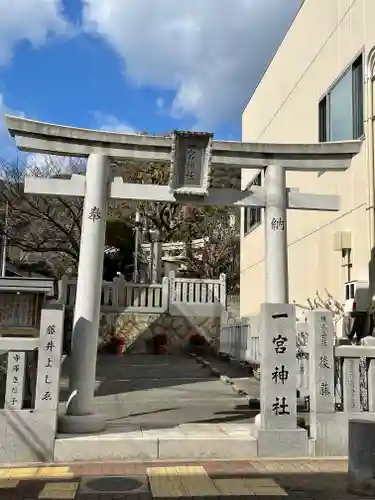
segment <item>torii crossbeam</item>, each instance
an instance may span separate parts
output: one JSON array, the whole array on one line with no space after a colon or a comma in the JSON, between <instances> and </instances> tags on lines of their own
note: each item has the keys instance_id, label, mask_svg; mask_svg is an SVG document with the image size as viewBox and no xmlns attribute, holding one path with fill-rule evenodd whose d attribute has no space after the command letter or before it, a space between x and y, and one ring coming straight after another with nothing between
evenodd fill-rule
<instances>
[{"instance_id":1,"label":"torii crossbeam","mask_svg":"<svg viewBox=\"0 0 375 500\"><path fill-rule=\"evenodd\" d=\"M25 191L31 193L85 198L83 215L77 291L73 327L71 390L75 392L66 417L59 423L65 432L97 432L103 425L103 420L94 414L93 405L97 343L106 216L108 198L170 202L199 205L228 205L240 207L260 207L265 209L266 271L266 303L288 303L287 229L287 209L339 211L339 196L300 193L298 189L287 189L286 184L286 170L307 171L344 171L349 168L352 159L361 149L361 141L314 144L270 144L215 141L210 133L175 132L168 136L160 137L136 134L125 134L87 130L44 123L6 115L6 123L20 150L49 154L88 157L86 176L73 176L69 179L25 178ZM109 163L119 158L141 161L171 162L169 186L126 184L120 177L110 181ZM249 191L241 191L240 182L242 169L265 169L265 187L251 187ZM217 187L217 178L228 172L230 187Z\"/></svg>"}]
</instances>

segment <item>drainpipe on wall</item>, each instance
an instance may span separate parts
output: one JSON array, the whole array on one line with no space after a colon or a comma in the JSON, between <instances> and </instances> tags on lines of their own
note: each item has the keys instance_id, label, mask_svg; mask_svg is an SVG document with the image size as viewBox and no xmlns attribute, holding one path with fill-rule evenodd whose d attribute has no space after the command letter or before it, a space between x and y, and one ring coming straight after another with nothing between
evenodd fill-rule
<instances>
[{"instance_id":1,"label":"drainpipe on wall","mask_svg":"<svg viewBox=\"0 0 375 500\"><path fill-rule=\"evenodd\" d=\"M368 164L369 188L368 210L370 211L370 240L371 262L372 262L370 280L370 291L373 298L375 294L375 185L375 168L374 145L374 95L373 86L375 78L374 74L375 68L375 45L370 51L367 58L366 91L366 102L365 106L366 120L366 155Z\"/></svg>"}]
</instances>

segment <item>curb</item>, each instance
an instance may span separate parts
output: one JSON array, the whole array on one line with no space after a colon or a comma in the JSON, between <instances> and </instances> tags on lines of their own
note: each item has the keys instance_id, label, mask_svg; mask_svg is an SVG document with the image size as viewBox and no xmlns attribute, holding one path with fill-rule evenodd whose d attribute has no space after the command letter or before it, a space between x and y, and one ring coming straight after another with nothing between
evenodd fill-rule
<instances>
[{"instance_id":1,"label":"curb","mask_svg":"<svg viewBox=\"0 0 375 500\"><path fill-rule=\"evenodd\" d=\"M189 356L195 359L197 363L202 365L203 368L208 368L213 376L218 377L222 383L226 385L230 385L233 391L237 393L240 396L247 398L249 406L249 409L260 410L260 399L251 397L247 392L242 389L237 387L233 379L224 374L221 374L217 368L212 367L209 361L205 360L200 356L198 356L194 353L189 353ZM222 353L218 353L218 357L222 360L230 362L237 362L237 360L226 354ZM249 364L245 362L239 362L240 366L243 368L249 367ZM302 408L306 406L301 403L300 406L300 411L303 412ZM297 409L298 405L299 392L297 389ZM259 381L261 379L256 376L254 370L254 378ZM259 373L259 368L255 371ZM304 420L301 416L300 419L302 421Z\"/></svg>"},{"instance_id":2,"label":"curb","mask_svg":"<svg viewBox=\"0 0 375 500\"><path fill-rule=\"evenodd\" d=\"M237 393L240 396L247 398L249 404L249 408L254 410L260 409L260 399L250 397L248 393L244 390L236 386L236 385L232 378L220 373L220 372L217 368L213 367L209 361L205 360L200 356L198 356L194 353L189 353L190 356L195 359L197 363L202 365L203 368L208 368L213 376L218 377L222 383L226 385L230 385L233 391ZM228 356L221 356L221 359L226 359L230 362L234 362L236 360ZM245 362L240 365L244 368L248 366ZM219 355L220 358L220 352Z\"/></svg>"}]
</instances>

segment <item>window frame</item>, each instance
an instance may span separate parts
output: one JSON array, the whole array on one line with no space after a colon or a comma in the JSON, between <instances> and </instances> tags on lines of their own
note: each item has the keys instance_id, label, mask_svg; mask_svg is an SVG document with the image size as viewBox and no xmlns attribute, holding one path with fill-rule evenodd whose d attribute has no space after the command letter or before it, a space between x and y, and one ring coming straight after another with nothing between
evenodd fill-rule
<instances>
[{"instance_id":1,"label":"window frame","mask_svg":"<svg viewBox=\"0 0 375 500\"><path fill-rule=\"evenodd\" d=\"M365 134L364 117L365 97L364 93L365 87L365 54L363 48L353 59L336 79L328 89L321 97L318 102L318 141L322 143L327 142L333 142L330 138L330 96L332 92L349 72L352 74L352 104L353 108L352 125L352 137L345 140L362 140ZM358 68L361 67L361 77L359 78Z\"/></svg>"},{"instance_id":2,"label":"window frame","mask_svg":"<svg viewBox=\"0 0 375 500\"><path fill-rule=\"evenodd\" d=\"M262 207L252 207L246 206L248 207L243 207L243 233L245 238L248 235L261 225L263 220L262 211ZM252 186L262 186L264 178L264 170L262 169L253 179L252 183L246 188L250 190ZM254 218L255 222L253 222L250 226L249 221L251 217L251 214L254 214Z\"/></svg>"}]
</instances>

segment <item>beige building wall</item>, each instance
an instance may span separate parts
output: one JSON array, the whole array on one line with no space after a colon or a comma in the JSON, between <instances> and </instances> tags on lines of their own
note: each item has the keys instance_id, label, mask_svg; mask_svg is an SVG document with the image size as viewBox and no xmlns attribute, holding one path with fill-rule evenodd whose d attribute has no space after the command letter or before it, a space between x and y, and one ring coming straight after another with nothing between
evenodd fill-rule
<instances>
[{"instance_id":1,"label":"beige building wall","mask_svg":"<svg viewBox=\"0 0 375 500\"><path fill-rule=\"evenodd\" d=\"M375 0L305 0L294 22L244 112L242 120L244 141L293 143L318 142L318 103L322 96L364 49L364 68L366 68L367 54L375 44ZM352 235L352 279L368 280L371 249L370 229L369 176L365 139L361 152L352 163L350 170L343 173L287 173L287 186L298 187L301 191L325 194L337 194L341 196L341 212L329 213L288 211L288 245L290 284L290 300L300 304L306 304L306 300L314 298L317 290L324 297L326 288L340 303L344 301L344 283L347 279L347 270L342 267L342 253L333 250L333 236L336 231L349 230ZM264 300L264 227L263 223L245 237L241 237L241 315L258 312L260 303ZM248 170L243 172L243 184L247 184L256 172Z\"/></svg>"}]
</instances>

